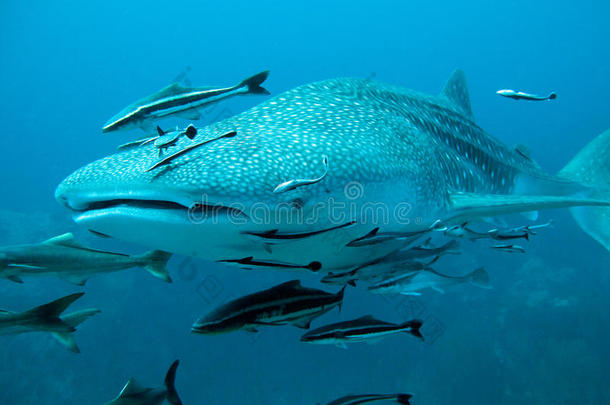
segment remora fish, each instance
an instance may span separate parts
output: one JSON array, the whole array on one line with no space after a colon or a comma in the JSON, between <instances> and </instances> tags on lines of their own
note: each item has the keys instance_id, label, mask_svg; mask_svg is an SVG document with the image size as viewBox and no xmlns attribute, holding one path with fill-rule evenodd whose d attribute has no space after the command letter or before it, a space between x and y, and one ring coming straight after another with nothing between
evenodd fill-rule
<instances>
[{"instance_id":1,"label":"remora fish","mask_svg":"<svg viewBox=\"0 0 610 405\"><path fill-rule=\"evenodd\" d=\"M176 371L179 364L179 360L175 360L171 365L166 375L164 382L164 386L155 388L145 388L139 385L133 377L126 384L118 396L113 400L104 405L161 405L165 400L173 405L181 405L182 403L175 388L175 381Z\"/></svg>"},{"instance_id":2,"label":"remora fish","mask_svg":"<svg viewBox=\"0 0 610 405\"><path fill-rule=\"evenodd\" d=\"M50 332L54 338L71 351L76 353L80 352L73 336L77 326L90 317L101 312L97 309L87 309L63 315L62 314L73 302L82 297L84 293L76 293L64 297L54 301L23 312L12 312L4 310L0 310L0 335L17 334L32 332Z\"/></svg>"},{"instance_id":3,"label":"remora fish","mask_svg":"<svg viewBox=\"0 0 610 405\"><path fill-rule=\"evenodd\" d=\"M270 94L267 90L260 86L266 79L269 73L265 71L246 79L234 86L222 88L206 87L184 87L177 83L171 85L147 97L137 101L128 106L109 120L102 129L104 133L122 129L138 127L146 128L151 127L154 120L171 115L181 115L188 119L195 120L200 118L200 113L195 110L233 96L249 94Z\"/></svg>"},{"instance_id":4,"label":"remora fish","mask_svg":"<svg viewBox=\"0 0 610 405\"><path fill-rule=\"evenodd\" d=\"M403 332L413 335L423 340L420 330L423 323L421 320L412 320L399 324L394 324L378 320L369 315L354 320L336 323L324 326L308 332L301 337L302 342L317 344L331 344L346 349L347 343L358 342L363 342L374 343L379 340L392 334Z\"/></svg>"},{"instance_id":5,"label":"remora fish","mask_svg":"<svg viewBox=\"0 0 610 405\"><path fill-rule=\"evenodd\" d=\"M349 395L339 398L328 403L327 405L357 405L372 402L384 401L387 402L391 401L400 404L404 404L409 405L412 395L404 393L399 393L395 394L371 394Z\"/></svg>"},{"instance_id":6,"label":"remora fish","mask_svg":"<svg viewBox=\"0 0 610 405\"><path fill-rule=\"evenodd\" d=\"M67 233L36 244L19 245L0 247L0 278L6 278L14 282L23 283L22 277L48 275L54 275L77 285L84 285L89 278L97 274L112 272L135 267L142 267L155 277L167 282L171 282L166 266L171 254L161 251L153 251L140 255L129 255L92 249L84 246L75 241L72 233Z\"/></svg>"},{"instance_id":7,"label":"remora fish","mask_svg":"<svg viewBox=\"0 0 610 405\"><path fill-rule=\"evenodd\" d=\"M197 321L192 328L192 332L202 334L223 333L241 329L256 333L258 327L290 324L300 328L308 329L312 320L338 306L340 308L342 303L345 287L336 294L330 294L320 290L302 287L299 280L293 280L268 289L233 300L217 308Z\"/></svg>"},{"instance_id":8,"label":"remora fish","mask_svg":"<svg viewBox=\"0 0 610 405\"><path fill-rule=\"evenodd\" d=\"M439 259L440 255L435 257L426 263L415 260L411 260L407 251L394 252L388 256L360 266L353 270L340 273L329 272L326 276L321 279L321 283L343 285L348 284L355 287L357 281L371 281L377 279L386 279L396 274L402 275L420 271L426 269Z\"/></svg>"},{"instance_id":9,"label":"remora fish","mask_svg":"<svg viewBox=\"0 0 610 405\"><path fill-rule=\"evenodd\" d=\"M504 97L511 98L517 100L541 101L552 100L557 98L557 94L553 92L546 96L540 96L532 94L514 90L508 89L502 89L504 90L499 90L495 93Z\"/></svg>"},{"instance_id":10,"label":"remora fish","mask_svg":"<svg viewBox=\"0 0 610 405\"><path fill-rule=\"evenodd\" d=\"M325 270L343 270L359 266L404 247L392 241L352 248L344 245L380 226L384 232L408 232L428 228L439 219L448 226L482 218L561 207L583 206L573 212L582 227L610 250L610 193L608 189L610 150L610 131L594 141L558 176L546 175L536 164L481 129L474 121L463 72L453 74L441 95L428 95L370 80L333 79L302 86L279 95L251 109L198 130L197 138L206 139L234 130L240 135L216 141L176 158L161 170L144 171L159 159L156 148L132 148L104 158L78 170L63 181L56 190L56 200L73 211L76 222L92 230L117 238L167 251L214 260L255 256L256 260L298 264L319 262ZM266 251L261 243L253 242L251 234L276 229L280 234L313 232L331 228L347 221L357 221L354 225L300 241L297 250L289 242ZM331 163L324 181L280 194L272 190L285 179L314 178L320 175L320 157L324 154ZM202 221L193 221L188 209L204 195L210 214ZM178 147L191 142L183 138Z\"/></svg>"},{"instance_id":11,"label":"remora fish","mask_svg":"<svg viewBox=\"0 0 610 405\"><path fill-rule=\"evenodd\" d=\"M489 283L489 275L483 268L479 268L463 276L453 276L445 275L431 269L426 269L420 272L401 275L388 279L382 281L376 284L369 286L368 290L374 293L382 294L422 295L418 292L423 289L430 288L438 292L443 293L445 287L459 284L468 283L483 288L490 288Z\"/></svg>"}]
</instances>

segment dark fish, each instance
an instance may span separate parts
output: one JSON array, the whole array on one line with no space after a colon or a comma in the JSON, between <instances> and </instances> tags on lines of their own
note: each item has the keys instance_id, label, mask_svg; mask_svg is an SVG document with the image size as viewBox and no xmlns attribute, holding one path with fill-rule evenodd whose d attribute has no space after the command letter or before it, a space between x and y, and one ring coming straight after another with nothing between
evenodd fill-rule
<instances>
[{"instance_id":1,"label":"dark fish","mask_svg":"<svg viewBox=\"0 0 610 405\"><path fill-rule=\"evenodd\" d=\"M269 72L265 71L251 77L232 87L220 88L202 87L198 88L184 87L175 83L150 96L135 102L127 107L108 121L102 129L104 133L122 129L127 129L137 127L145 128L150 127L152 122L160 118L172 115L179 115L189 119L199 119L201 114L195 110L233 96L248 94L270 94L267 90L260 86L268 76Z\"/></svg>"},{"instance_id":2,"label":"dark fish","mask_svg":"<svg viewBox=\"0 0 610 405\"><path fill-rule=\"evenodd\" d=\"M393 241L404 240L402 241L414 240L426 233L439 230L445 230L440 220L436 220L432 225L425 229L406 232L379 232L380 228L378 226L365 235L353 240L345 245L349 247L357 247L368 246L386 242L389 241Z\"/></svg>"},{"instance_id":3,"label":"dark fish","mask_svg":"<svg viewBox=\"0 0 610 405\"><path fill-rule=\"evenodd\" d=\"M261 232L252 232L248 231L242 232L244 234L254 236L259 238L267 243L275 241L290 240L301 239L317 235L339 229L347 227L353 225L356 221L351 221L344 224L320 230L310 232L296 233L281 233L278 229L274 229L269 231Z\"/></svg>"},{"instance_id":4,"label":"dark fish","mask_svg":"<svg viewBox=\"0 0 610 405\"><path fill-rule=\"evenodd\" d=\"M214 141L224 138L229 138L234 136L237 134L236 131L231 131L229 132L209 140L199 142L195 144L190 145L179 151L159 161L144 171L144 172L148 172L161 166L167 165L168 164L178 157L194 149L207 144Z\"/></svg>"},{"instance_id":5,"label":"dark fish","mask_svg":"<svg viewBox=\"0 0 610 405\"><path fill-rule=\"evenodd\" d=\"M0 310L0 335L17 334L32 332L48 332L52 334L55 339L68 348L72 352L79 353L80 351L74 340L73 334L76 330L77 326L90 317L100 312L98 309L87 309L63 315L62 314L71 304L84 295L84 293L76 293L64 297L54 301L23 312L13 312L4 310Z\"/></svg>"},{"instance_id":6,"label":"dark fish","mask_svg":"<svg viewBox=\"0 0 610 405\"><path fill-rule=\"evenodd\" d=\"M248 295L229 302L217 308L197 321L192 328L193 333L205 334L222 333L243 329L255 333L260 326L293 325L300 328L308 329L312 320L336 307L341 308L345 287L336 294L331 294L320 290L302 287L299 280L294 280L279 285L272 288Z\"/></svg>"},{"instance_id":7,"label":"dark fish","mask_svg":"<svg viewBox=\"0 0 610 405\"><path fill-rule=\"evenodd\" d=\"M163 386L155 388L148 388L140 386L133 377L126 384L118 396L113 400L104 405L160 405L166 401L173 405L183 405L175 388L175 381L176 371L179 364L179 360L175 360L171 365L166 375Z\"/></svg>"},{"instance_id":8,"label":"dark fish","mask_svg":"<svg viewBox=\"0 0 610 405\"><path fill-rule=\"evenodd\" d=\"M234 263L243 265L247 266L266 267L284 268L297 269L304 269L312 271L316 271L320 270L322 266L320 262L314 261L306 265L302 265L273 261L269 261L255 260L252 256L240 259L231 259L219 260L218 262L230 263Z\"/></svg>"},{"instance_id":9,"label":"dark fish","mask_svg":"<svg viewBox=\"0 0 610 405\"><path fill-rule=\"evenodd\" d=\"M323 174L316 178L308 179L295 179L284 182L280 184L274 188L273 193L281 193L290 191L295 189L299 187L310 185L317 183L321 181L325 178L328 173L328 158L325 156L323 159L324 170Z\"/></svg>"},{"instance_id":10,"label":"dark fish","mask_svg":"<svg viewBox=\"0 0 610 405\"><path fill-rule=\"evenodd\" d=\"M349 395L342 397L328 403L327 405L357 405L372 402L383 401L387 402L391 401L400 404L410 405L411 394L401 393L396 394L371 394Z\"/></svg>"},{"instance_id":11,"label":"dark fish","mask_svg":"<svg viewBox=\"0 0 610 405\"><path fill-rule=\"evenodd\" d=\"M389 323L375 319L370 315L368 315L354 320L336 323L324 326L311 331L305 334L301 337L301 341L316 344L332 344L342 348L347 348L346 344L354 342L367 342L372 343L394 333L405 332L417 337L423 340L420 329L423 323L421 320L412 320L399 324Z\"/></svg>"}]
</instances>

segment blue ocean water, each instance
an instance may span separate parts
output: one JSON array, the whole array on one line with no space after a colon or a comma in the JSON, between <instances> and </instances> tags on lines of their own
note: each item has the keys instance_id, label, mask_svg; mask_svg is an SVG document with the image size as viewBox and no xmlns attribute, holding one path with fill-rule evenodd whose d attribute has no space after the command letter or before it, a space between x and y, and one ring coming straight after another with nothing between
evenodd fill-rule
<instances>
[{"instance_id":1,"label":"blue ocean water","mask_svg":"<svg viewBox=\"0 0 610 405\"><path fill-rule=\"evenodd\" d=\"M590 140L610 126L610 53L608 49L610 6L608 2L537 1L485 2L314 1L297 3L228 1L221 4L197 1L146 2L6 1L0 2L0 110L2 157L0 164L0 245L35 242L69 231L91 246L126 252L143 252L144 247L96 238L73 223L68 212L53 199L56 185L76 168L115 151L116 145L136 137L119 133L101 135L102 124L125 105L168 84L184 72L194 85L229 84L266 68L272 72L265 85L273 95L311 81L343 76L364 77L435 94L457 66L466 72L477 124L509 145L527 144L535 160L551 174L557 171ZM347 291L343 312L325 315L325 323L371 313L393 322L422 316L430 327L426 344L398 335L374 345L355 345L348 350L299 343L301 331L293 327L267 328L256 334L241 332L215 336L199 336L188 333L193 320L223 302L292 278L286 272L244 271L178 255L169 262L174 284L167 285L136 269L94 278L82 289L52 278L28 279L23 286L0 279L0 309L23 310L78 290L87 292L77 308L99 307L103 312L82 325L75 336L83 353L74 356L45 334L0 336L0 403L22 404L103 403L113 398L132 375L149 386L159 386L171 361L181 359L176 386L185 404L320 404L351 392L410 392L415 404L605 404L610 403L610 351L607 344L610 333L607 292L610 288L610 253L582 232L564 209L541 213L540 221L553 219L556 225L527 244L527 255L499 255L473 244L464 255L445 265L461 272L482 264L491 272L492 291L460 286L441 294L426 292L421 298L384 299L354 288ZM559 99L546 103L515 102L495 95L499 88L519 88L541 93L556 91ZM229 100L215 111L223 116L237 114L262 100L246 97ZM318 276L303 276L303 284L317 286Z\"/></svg>"}]
</instances>

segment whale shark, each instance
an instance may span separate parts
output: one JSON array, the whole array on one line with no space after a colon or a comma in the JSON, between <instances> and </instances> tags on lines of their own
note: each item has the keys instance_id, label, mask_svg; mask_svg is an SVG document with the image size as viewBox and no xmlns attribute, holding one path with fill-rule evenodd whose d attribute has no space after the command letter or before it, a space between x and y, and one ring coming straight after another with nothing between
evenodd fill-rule
<instances>
[{"instance_id":1,"label":"whale shark","mask_svg":"<svg viewBox=\"0 0 610 405\"><path fill-rule=\"evenodd\" d=\"M304 271L322 271L352 268L387 255L436 230L439 222L447 226L514 213L530 213L549 208L577 207L572 213L583 229L610 250L610 131L599 136L557 175L546 173L528 154L508 146L476 124L463 71L454 71L440 94L431 95L367 79L341 78L306 84L283 93L237 115L198 129L194 140L180 138L166 153L176 158L160 162L157 149L150 144L123 150L86 165L68 176L56 189L56 200L72 211L75 222L95 232L157 249L243 266ZM404 235L379 239L375 243L353 244L375 230L384 235ZM280 193L273 191L283 184L300 185ZM193 142L203 145L192 149ZM316 179L304 183L298 179Z\"/></svg>"}]
</instances>

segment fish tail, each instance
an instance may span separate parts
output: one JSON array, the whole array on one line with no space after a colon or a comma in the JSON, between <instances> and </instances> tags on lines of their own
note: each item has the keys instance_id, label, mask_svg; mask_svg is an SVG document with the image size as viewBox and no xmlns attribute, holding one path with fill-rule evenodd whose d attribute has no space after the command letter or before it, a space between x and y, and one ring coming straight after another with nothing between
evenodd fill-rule
<instances>
[{"instance_id":1,"label":"fish tail","mask_svg":"<svg viewBox=\"0 0 610 405\"><path fill-rule=\"evenodd\" d=\"M554 92L552 92L548 97L549 100L552 100L557 98L557 94Z\"/></svg>"},{"instance_id":2,"label":"fish tail","mask_svg":"<svg viewBox=\"0 0 610 405\"><path fill-rule=\"evenodd\" d=\"M420 329L423 325L423 321L418 319L414 319L406 322L400 325L401 328L406 328L405 332L417 337L423 340L424 339L422 333L421 335Z\"/></svg>"},{"instance_id":3,"label":"fish tail","mask_svg":"<svg viewBox=\"0 0 610 405\"><path fill-rule=\"evenodd\" d=\"M479 287L484 288L490 288L490 280L489 275L486 270L482 267L476 269L466 276L467 280L472 284Z\"/></svg>"},{"instance_id":4,"label":"fish tail","mask_svg":"<svg viewBox=\"0 0 610 405\"><path fill-rule=\"evenodd\" d=\"M169 403L173 405L182 405L182 401L181 401L175 388L175 381L176 371L179 364L179 360L175 360L170 367L166 375L164 383L167 391L166 398Z\"/></svg>"},{"instance_id":5,"label":"fish tail","mask_svg":"<svg viewBox=\"0 0 610 405\"><path fill-rule=\"evenodd\" d=\"M587 196L593 199L610 202L610 130L606 130L587 145L560 171L559 175L578 182L588 187L591 194ZM581 228L589 235L610 251L610 207L592 206L590 207L577 207L571 208L572 215Z\"/></svg>"},{"instance_id":6,"label":"fish tail","mask_svg":"<svg viewBox=\"0 0 610 405\"><path fill-rule=\"evenodd\" d=\"M25 316L36 319L39 323L56 332L74 332L76 328L60 318L61 313L65 311L70 305L85 293L76 293L61 298L51 302L32 309L24 313Z\"/></svg>"},{"instance_id":7,"label":"fish tail","mask_svg":"<svg viewBox=\"0 0 610 405\"><path fill-rule=\"evenodd\" d=\"M410 400L412 397L412 395L410 394L397 394L396 398L396 402L400 404L409 405L410 405Z\"/></svg>"},{"instance_id":8,"label":"fish tail","mask_svg":"<svg viewBox=\"0 0 610 405\"><path fill-rule=\"evenodd\" d=\"M90 309L87 309L71 313L61 317L62 321L70 326L70 327L75 328L90 317L97 314L101 312L100 310L94 308ZM54 332L52 336L69 350L74 353L80 353L80 350L74 339L73 332Z\"/></svg>"},{"instance_id":9,"label":"fish tail","mask_svg":"<svg viewBox=\"0 0 610 405\"><path fill-rule=\"evenodd\" d=\"M166 282L171 283L172 281L167 269L167 262L171 257L171 253L166 252L158 250L153 250L142 255L140 258L145 264L144 267L149 273L158 278Z\"/></svg>"},{"instance_id":10,"label":"fish tail","mask_svg":"<svg viewBox=\"0 0 610 405\"><path fill-rule=\"evenodd\" d=\"M247 87L247 92L251 94L261 94L268 95L271 93L263 87L261 85L267 78L269 74L269 71L264 71L246 79L241 82L238 87Z\"/></svg>"}]
</instances>

